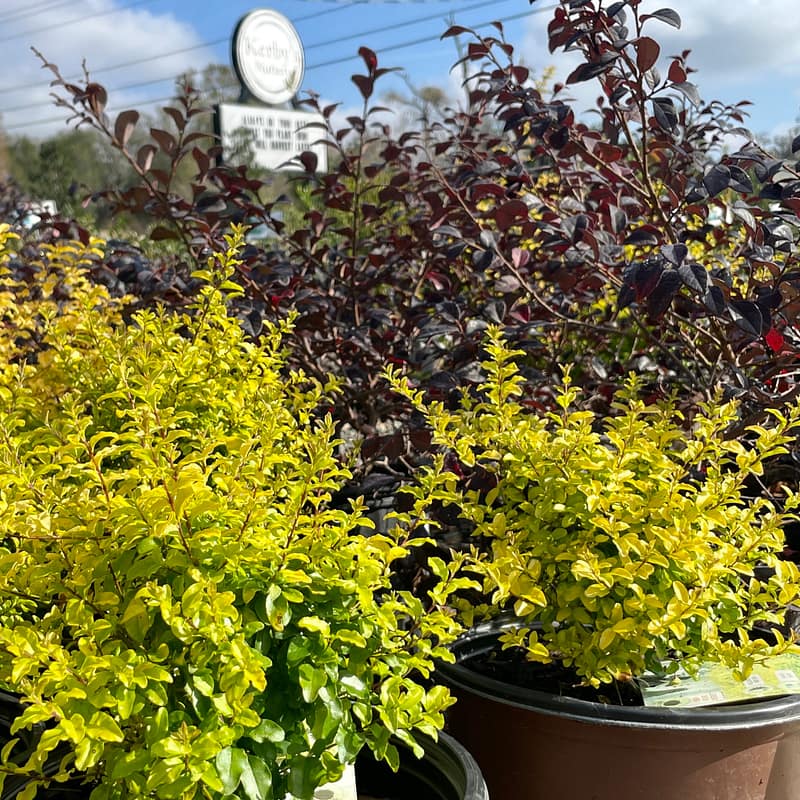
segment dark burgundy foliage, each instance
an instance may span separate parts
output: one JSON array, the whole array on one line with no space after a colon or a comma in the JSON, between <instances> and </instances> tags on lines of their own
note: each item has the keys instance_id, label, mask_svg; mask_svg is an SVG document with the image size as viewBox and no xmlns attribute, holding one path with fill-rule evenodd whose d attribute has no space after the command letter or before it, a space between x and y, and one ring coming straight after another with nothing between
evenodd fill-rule
<instances>
[{"instance_id":1,"label":"dark burgundy foliage","mask_svg":"<svg viewBox=\"0 0 800 800\"><path fill-rule=\"evenodd\" d=\"M569 363L593 406L603 410L628 370L645 373L654 392L675 391L686 409L720 389L744 400L743 426L796 396L800 270L797 254L800 173L795 162L774 159L744 134L745 103L730 106L701 100L686 51L670 56L657 41L663 26L681 26L676 12L642 0L611 3L604 11L597 0L562 0L549 26L550 49L578 52L583 62L550 91L539 92L498 25L488 37L455 25L443 35L471 37L462 61L469 65L468 107L445 112L424 130L394 134L378 101L382 69L374 52L362 47L363 72L352 77L363 99L362 112L343 121L336 108L309 96L304 105L322 115L332 168L322 175L311 152L298 158L297 183L313 187L313 201L301 224L286 224L282 202L263 203L265 183L244 166L220 164L218 147L192 123L202 111L190 86L168 110L173 130L150 129L149 142L130 148L139 117L132 109L107 120L105 89L87 78L80 86L64 82L52 64L60 104L105 135L124 153L139 177L135 184L102 193L116 210L152 217L151 239L179 242L179 252L157 264L145 263L129 245L113 242L102 274L143 298L181 304L193 293L189 267L217 246L232 221L267 225L274 237L246 248L239 277L246 290L241 317L256 336L262 320L297 313L292 363L319 377L331 372L342 378L344 391L332 410L363 439L362 461L366 473L379 461L394 465L430 444L414 416L386 387L380 373L386 364L400 365L427 391L448 401L476 380L485 326L499 323L522 351L531 407L547 407L561 366ZM598 101L587 117L569 101L569 85L591 80L598 84ZM177 192L176 177L189 171L189 191Z\"/></svg>"}]
</instances>

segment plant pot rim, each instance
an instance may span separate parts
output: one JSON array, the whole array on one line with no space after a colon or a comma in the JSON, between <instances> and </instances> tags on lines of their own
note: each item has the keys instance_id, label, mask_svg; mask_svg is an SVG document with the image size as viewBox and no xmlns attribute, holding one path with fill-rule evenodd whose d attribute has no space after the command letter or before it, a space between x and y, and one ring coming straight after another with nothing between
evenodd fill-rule
<instances>
[{"instance_id":1,"label":"plant pot rim","mask_svg":"<svg viewBox=\"0 0 800 800\"><path fill-rule=\"evenodd\" d=\"M424 755L420 760L399 740L394 741L401 753L401 771L417 776L423 783L435 780L446 783L453 793L463 800L489 800L488 790L479 766L470 752L458 740L440 730L436 738L423 735L416 737L419 744L423 747ZM374 758L366 748L360 755L368 759ZM358 781L359 759L356 758L356 773Z\"/></svg>"},{"instance_id":2,"label":"plant pot rim","mask_svg":"<svg viewBox=\"0 0 800 800\"><path fill-rule=\"evenodd\" d=\"M455 664L439 663L436 671L441 682L452 689L464 691L511 706L550 715L554 715L589 724L634 728L654 728L681 731L726 731L790 725L800 725L800 694L790 694L740 704L687 708L673 708L638 706L621 706L556 695L549 692L518 686L479 674L462 663L470 657L486 651L492 647L500 631L513 625L508 619L499 618L473 627L450 646L457 660Z\"/></svg>"}]
</instances>

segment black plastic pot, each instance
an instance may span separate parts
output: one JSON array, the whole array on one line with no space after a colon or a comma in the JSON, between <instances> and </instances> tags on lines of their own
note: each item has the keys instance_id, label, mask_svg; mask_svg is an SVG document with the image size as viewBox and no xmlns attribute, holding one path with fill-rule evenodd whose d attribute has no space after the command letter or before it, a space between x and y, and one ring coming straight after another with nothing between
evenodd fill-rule
<instances>
[{"instance_id":1,"label":"black plastic pot","mask_svg":"<svg viewBox=\"0 0 800 800\"><path fill-rule=\"evenodd\" d=\"M438 742L428 739L422 741L426 756L418 760L409 749L398 743L400 754L400 770L395 774L385 762L375 760L369 751L362 751L356 762L356 777L359 794L386 800L489 800L489 795L482 775L474 759L465 748L450 736L440 733Z\"/></svg>"},{"instance_id":2,"label":"black plastic pot","mask_svg":"<svg viewBox=\"0 0 800 800\"><path fill-rule=\"evenodd\" d=\"M491 623L477 627L454 645L457 664L438 666L439 679L449 686L459 700L449 713L448 728L473 754L483 773L493 800L527 800L556 797L596 800L796 800L800 797L800 696L791 695L743 704L692 709L615 706L558 696L528 688L522 688L478 674L469 667L470 660L494 650L501 624Z\"/></svg>"}]
</instances>

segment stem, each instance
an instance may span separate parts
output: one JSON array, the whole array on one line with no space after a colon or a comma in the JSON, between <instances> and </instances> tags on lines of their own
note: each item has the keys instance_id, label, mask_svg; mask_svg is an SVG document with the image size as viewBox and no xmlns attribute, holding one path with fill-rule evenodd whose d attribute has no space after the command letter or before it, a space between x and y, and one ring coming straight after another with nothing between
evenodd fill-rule
<instances>
[{"instance_id":1,"label":"stem","mask_svg":"<svg viewBox=\"0 0 800 800\"><path fill-rule=\"evenodd\" d=\"M616 103L611 107L623 131L628 144L635 155L652 208L662 224L670 242L674 243L678 241L670 220L662 207L650 173L650 166L647 154L648 150L648 139L646 99L643 84L643 75L626 50L622 49L619 54L633 77L639 90L637 100L638 110L641 120L641 147L637 144L624 113ZM634 5L633 10L637 37L641 36L642 27L638 7ZM603 30L609 38L613 40L613 34L609 29L607 24L603 21Z\"/></svg>"}]
</instances>

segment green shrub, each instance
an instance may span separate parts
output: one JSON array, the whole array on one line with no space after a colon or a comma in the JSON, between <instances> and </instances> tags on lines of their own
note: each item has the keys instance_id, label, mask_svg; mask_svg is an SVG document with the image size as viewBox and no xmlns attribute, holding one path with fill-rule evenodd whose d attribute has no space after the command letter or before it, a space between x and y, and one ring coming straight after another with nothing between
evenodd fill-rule
<instances>
[{"instance_id":1,"label":"green shrub","mask_svg":"<svg viewBox=\"0 0 800 800\"><path fill-rule=\"evenodd\" d=\"M328 500L350 475L334 458L333 422L317 412L326 387L286 370L280 341L289 323L267 329L257 345L248 339L226 306L241 240L239 231L197 276L206 284L190 315L155 309L138 312L127 327L119 322L120 304L80 279L79 248L67 246L57 299L33 299L16 283L4 279L0 300L5 332L0 403L0 685L20 694L26 707L13 732L46 723L35 751L22 759L21 743L4 748L0 776L20 771L45 785L45 762L61 756L55 782L80 771L97 784L94 799L132 796L282 798L287 791L306 799L318 784L337 777L364 744L396 764L392 735L413 744L413 730L434 735L451 700L443 688L427 689L419 682L459 630L444 608L447 580L429 607L390 586L389 563L409 550L384 536L359 536L357 526L367 525L360 500L347 512L329 507ZM14 331L37 330L36 350L12 346Z\"/></svg>"},{"instance_id":2,"label":"green shrub","mask_svg":"<svg viewBox=\"0 0 800 800\"><path fill-rule=\"evenodd\" d=\"M750 426L746 442L726 439L726 431L738 417L735 403L706 404L689 425L670 404L648 405L639 398L640 386L633 376L616 396L612 415L602 418L576 407L579 394L565 372L555 412L535 413L526 406L522 377L498 331L493 331L488 345L487 376L478 397L465 397L459 409L450 412L442 403L428 401L392 372L393 383L428 419L441 452L410 489L415 507L399 518L403 528L430 517L435 506L455 507L473 528L473 541L487 544L475 563L490 599L486 606L465 605L467 618L512 606L520 628L505 637L506 646L519 645L533 661L559 660L593 685L682 664L690 670L702 660L721 661L745 676L755 661L791 646L778 632L776 644L748 636L756 624L783 623L783 609L800 594L797 566L777 557L783 547L782 525L794 516L798 496L789 493L779 509L766 497L747 498L745 481L760 474L765 460L782 453L800 419L796 404L786 417L774 411L770 427ZM753 576L759 564L774 569L774 576L761 581Z\"/></svg>"}]
</instances>

